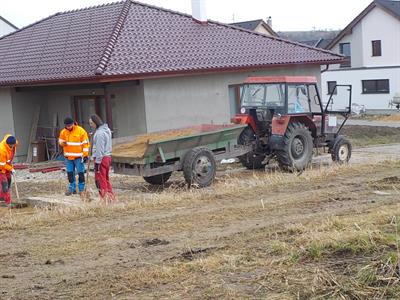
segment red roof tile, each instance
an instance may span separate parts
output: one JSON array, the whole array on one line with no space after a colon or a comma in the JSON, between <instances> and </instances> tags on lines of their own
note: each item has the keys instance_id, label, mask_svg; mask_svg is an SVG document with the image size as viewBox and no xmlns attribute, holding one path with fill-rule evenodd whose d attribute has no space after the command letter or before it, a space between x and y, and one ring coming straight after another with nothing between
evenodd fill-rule
<instances>
[{"instance_id":1,"label":"red roof tile","mask_svg":"<svg viewBox=\"0 0 400 300\"><path fill-rule=\"evenodd\" d=\"M343 57L330 52L267 36L231 26L210 21L205 25L194 21L191 16L135 2L127 1L56 14L0 39L0 85L16 85L73 80L96 79L107 79L114 76L128 76L140 78L149 75L180 74L178 73L263 68L280 65L301 64L322 64L339 62Z\"/></svg>"}]
</instances>

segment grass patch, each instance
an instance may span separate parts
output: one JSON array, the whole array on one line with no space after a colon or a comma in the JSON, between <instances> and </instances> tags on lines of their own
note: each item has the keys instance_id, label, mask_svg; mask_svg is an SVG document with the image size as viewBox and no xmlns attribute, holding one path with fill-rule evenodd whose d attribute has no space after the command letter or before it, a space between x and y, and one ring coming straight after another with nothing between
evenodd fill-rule
<instances>
[{"instance_id":1,"label":"grass patch","mask_svg":"<svg viewBox=\"0 0 400 300\"><path fill-rule=\"evenodd\" d=\"M400 143L400 128L396 128L379 126L367 126L349 125L345 125L342 130L342 134L346 135L351 142L353 146L357 148L381 144L387 144Z\"/></svg>"}]
</instances>

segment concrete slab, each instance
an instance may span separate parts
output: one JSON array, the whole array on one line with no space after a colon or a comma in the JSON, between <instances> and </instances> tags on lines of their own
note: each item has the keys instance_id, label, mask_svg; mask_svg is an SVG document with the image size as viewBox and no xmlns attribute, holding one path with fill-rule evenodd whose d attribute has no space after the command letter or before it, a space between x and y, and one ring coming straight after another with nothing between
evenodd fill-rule
<instances>
[{"instance_id":1,"label":"concrete slab","mask_svg":"<svg viewBox=\"0 0 400 300\"><path fill-rule=\"evenodd\" d=\"M54 196L45 196L31 197L23 199L29 206L37 207L58 206L70 206L77 207L86 205L88 203L82 201L79 195L73 196L56 196L52 195Z\"/></svg>"}]
</instances>

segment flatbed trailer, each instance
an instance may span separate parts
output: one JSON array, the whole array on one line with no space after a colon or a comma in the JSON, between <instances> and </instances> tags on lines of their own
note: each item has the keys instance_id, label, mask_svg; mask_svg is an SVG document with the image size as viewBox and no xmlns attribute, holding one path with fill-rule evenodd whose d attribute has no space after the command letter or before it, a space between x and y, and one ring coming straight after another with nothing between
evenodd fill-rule
<instances>
[{"instance_id":1,"label":"flatbed trailer","mask_svg":"<svg viewBox=\"0 0 400 300\"><path fill-rule=\"evenodd\" d=\"M229 158L241 156L251 151L251 146L238 145L237 142L239 136L247 125L234 124L226 125L218 125L206 124L197 126L182 128L179 130L188 132L188 135L178 136L172 136L166 139L156 140L151 140L151 133L144 145L139 146L144 148L141 156L130 155L129 150L130 146L128 142L116 145L116 149L122 149L126 151L116 151L112 158L114 171L115 173L129 175L142 176L148 183L160 185L165 183L174 171L183 171L184 178L189 185L195 184L202 188L211 185L214 180L216 171L216 162ZM173 131L165 131L165 136L168 137L168 133ZM154 134L160 135L160 131Z\"/></svg>"}]
</instances>

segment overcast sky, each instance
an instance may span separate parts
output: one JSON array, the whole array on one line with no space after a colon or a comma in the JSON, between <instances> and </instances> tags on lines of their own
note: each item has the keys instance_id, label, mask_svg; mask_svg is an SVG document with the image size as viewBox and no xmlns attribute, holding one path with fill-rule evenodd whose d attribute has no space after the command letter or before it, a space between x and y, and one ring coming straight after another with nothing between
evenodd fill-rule
<instances>
[{"instance_id":1,"label":"overcast sky","mask_svg":"<svg viewBox=\"0 0 400 300\"><path fill-rule=\"evenodd\" d=\"M258 19L265 19L269 16L272 16L273 28L276 31L288 31L322 29L342 29L367 6L373 1L371 0L205 0L207 4L207 15L209 19L229 23L233 21L237 22ZM18 27L23 27L57 12L106 3L115 2L112 0L0 0L0 15L5 18ZM141 2L163 7L174 10L191 14L191 0L141 0Z\"/></svg>"}]
</instances>

